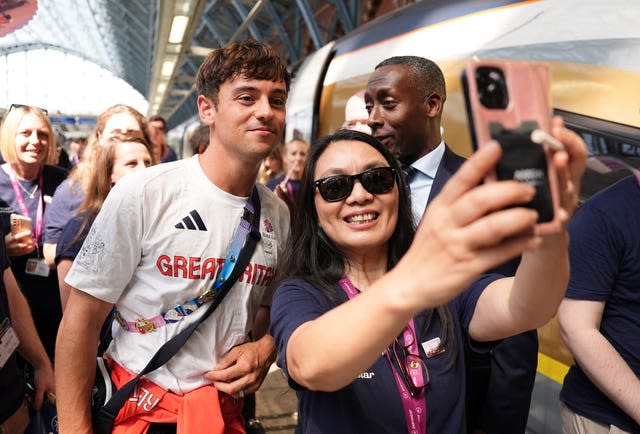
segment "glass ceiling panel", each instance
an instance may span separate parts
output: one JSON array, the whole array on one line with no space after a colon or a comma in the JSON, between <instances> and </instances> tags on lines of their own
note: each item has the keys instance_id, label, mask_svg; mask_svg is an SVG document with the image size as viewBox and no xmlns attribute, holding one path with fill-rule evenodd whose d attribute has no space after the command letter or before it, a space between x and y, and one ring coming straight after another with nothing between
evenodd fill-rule
<instances>
[{"instance_id":1,"label":"glass ceiling panel","mask_svg":"<svg viewBox=\"0 0 640 434\"><path fill-rule=\"evenodd\" d=\"M106 97L91 92L105 90L105 84L116 80L108 72L123 80L139 93L131 97L137 101L146 98L153 101L153 113L161 113L173 127L195 113L195 105L191 104L194 75L206 51L249 36L258 37L273 45L288 62L296 63L310 51L344 33L345 25L337 25L336 21L349 24L345 28L350 28L357 23L360 2L352 0L39 0L37 13L28 24L0 39L0 85L11 89L0 89L0 104L4 105L21 96L28 100L21 103L41 103L51 110L94 111L94 107L80 107L68 100L76 96L85 102L106 101ZM179 43L167 42L173 17L186 12L190 18L185 39ZM129 90L107 91L111 96L128 94ZM168 62L172 62L176 69L163 71ZM60 93L67 99L59 102L53 97ZM46 57L36 61L35 53ZM15 55L27 51L32 54Z\"/></svg>"},{"instance_id":2,"label":"glass ceiling panel","mask_svg":"<svg viewBox=\"0 0 640 434\"><path fill-rule=\"evenodd\" d=\"M0 92L0 107L21 96L24 103L35 104L40 101L51 110L91 112L102 112L109 95L122 95L120 102L128 103L146 111L146 99L142 96L147 94L150 80L156 27L157 0L38 0L38 10L32 20L23 27L0 38L0 86L7 87L5 92ZM117 91L105 89L106 85L118 87ZM75 98L86 101L84 107L80 106L81 101L73 102ZM61 102L54 99L59 94L63 95Z\"/></svg>"},{"instance_id":3,"label":"glass ceiling panel","mask_svg":"<svg viewBox=\"0 0 640 434\"><path fill-rule=\"evenodd\" d=\"M128 104L143 113L147 113L148 105L146 98L134 89L129 84L106 69L92 62L72 54L53 49L36 49L27 51L16 52L0 57L0 108L7 108L13 103L34 105L45 108L52 114L62 113L80 115L84 114L91 115L99 114L107 108L118 103Z\"/></svg>"},{"instance_id":4,"label":"glass ceiling panel","mask_svg":"<svg viewBox=\"0 0 640 434\"><path fill-rule=\"evenodd\" d=\"M0 38L0 55L15 51L21 51L30 47L55 47L65 52L72 53L98 64L128 82L140 93L146 94L148 90L155 39L157 0L38 0L38 9L33 19L22 28Z\"/></svg>"}]
</instances>

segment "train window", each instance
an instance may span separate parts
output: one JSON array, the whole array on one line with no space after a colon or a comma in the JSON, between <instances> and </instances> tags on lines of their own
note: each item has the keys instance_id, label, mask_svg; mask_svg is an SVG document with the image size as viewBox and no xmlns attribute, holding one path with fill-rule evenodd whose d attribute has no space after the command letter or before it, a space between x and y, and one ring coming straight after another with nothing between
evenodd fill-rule
<instances>
[{"instance_id":1,"label":"train window","mask_svg":"<svg viewBox=\"0 0 640 434\"><path fill-rule=\"evenodd\" d=\"M585 140L591 160L601 157L612 157L622 162L612 168L601 170L605 166L597 164L597 161L591 161L588 165L583 178L581 189L581 199L585 200L600 190L631 174L629 167L640 168L640 128L633 127L560 110L555 110L554 113L563 117L568 128L574 130Z\"/></svg>"}]
</instances>

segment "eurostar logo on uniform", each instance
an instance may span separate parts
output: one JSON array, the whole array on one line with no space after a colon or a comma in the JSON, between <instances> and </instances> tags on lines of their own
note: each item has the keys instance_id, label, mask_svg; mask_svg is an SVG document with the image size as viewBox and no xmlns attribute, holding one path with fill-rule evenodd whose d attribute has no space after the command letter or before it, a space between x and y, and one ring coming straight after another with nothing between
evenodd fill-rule
<instances>
[{"instance_id":1,"label":"eurostar logo on uniform","mask_svg":"<svg viewBox=\"0 0 640 434\"><path fill-rule=\"evenodd\" d=\"M175 228L180 229L207 231L207 229L201 217L198 212L194 209L178 223L175 226Z\"/></svg>"}]
</instances>

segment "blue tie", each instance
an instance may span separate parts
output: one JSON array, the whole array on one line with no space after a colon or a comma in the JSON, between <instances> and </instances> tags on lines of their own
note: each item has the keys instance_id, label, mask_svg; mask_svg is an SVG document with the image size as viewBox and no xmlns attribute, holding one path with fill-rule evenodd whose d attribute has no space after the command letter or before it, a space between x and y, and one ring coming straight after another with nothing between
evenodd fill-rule
<instances>
[{"instance_id":1,"label":"blue tie","mask_svg":"<svg viewBox=\"0 0 640 434\"><path fill-rule=\"evenodd\" d=\"M404 174L405 180L407 185L409 185L412 179L418 170L412 166L401 163L401 168Z\"/></svg>"}]
</instances>

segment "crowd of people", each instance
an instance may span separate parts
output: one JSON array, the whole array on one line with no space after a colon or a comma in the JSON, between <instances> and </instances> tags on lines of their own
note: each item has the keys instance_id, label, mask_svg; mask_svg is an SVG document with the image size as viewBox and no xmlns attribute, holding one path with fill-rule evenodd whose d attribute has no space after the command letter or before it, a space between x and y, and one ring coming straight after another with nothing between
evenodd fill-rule
<instances>
[{"instance_id":1,"label":"crowd of people","mask_svg":"<svg viewBox=\"0 0 640 434\"><path fill-rule=\"evenodd\" d=\"M271 365L276 361L299 400L299 433L525 433L538 351L535 331L558 311L563 334L576 359L561 395L565 433L640 432L638 339L628 336L627 324L637 328L638 237L624 232L634 227L639 180L629 177L580 208L574 220L587 153L583 140L554 117L550 133L565 146L551 158L559 180L561 230L544 236L535 231L537 212L524 206L536 190L516 181L480 183L500 159L501 147L492 141L466 160L455 154L444 140L440 123L447 95L443 74L433 61L413 56L392 57L378 64L364 88L348 101L343 129L310 143L298 138L282 143L291 74L276 52L263 42L247 40L211 51L196 76L197 108L202 125L191 134L192 158L179 159L168 144L166 121L157 115L147 118L127 105L112 106L99 116L92 135L70 147L71 172L57 166L56 136L44 110L27 106L11 107L0 126L0 151L5 162L0 169L0 214L4 236L0 246L3 275L0 297L0 346L0 385L9 392L0 405L0 432L21 433L27 420L21 370L32 369L35 389L32 408L55 396L60 433L85 433L98 428L90 405L97 357L104 358L116 389L136 385L106 429L116 433L245 433L248 427L244 403L261 385ZM147 363L170 351L171 355L147 372ZM619 375L604 375L606 365Z\"/></svg>"}]
</instances>

